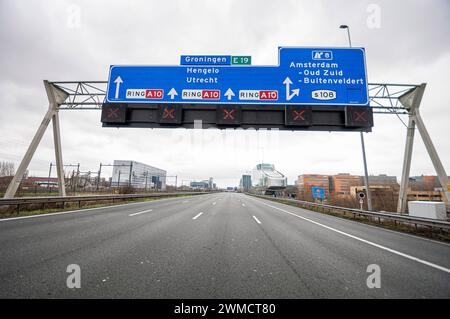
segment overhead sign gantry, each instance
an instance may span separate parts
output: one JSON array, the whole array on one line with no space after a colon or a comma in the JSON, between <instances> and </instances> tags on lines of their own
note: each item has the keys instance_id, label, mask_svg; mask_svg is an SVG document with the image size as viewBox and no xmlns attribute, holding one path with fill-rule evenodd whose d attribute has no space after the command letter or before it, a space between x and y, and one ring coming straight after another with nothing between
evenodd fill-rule
<instances>
[{"instance_id":1,"label":"overhead sign gantry","mask_svg":"<svg viewBox=\"0 0 450 319\"><path fill-rule=\"evenodd\" d=\"M370 131L373 124L373 115L369 105L369 98L364 48L328 48L280 47L278 51L278 66L252 66L250 56L194 56L182 55L180 66L158 66L112 65L110 69L105 102L103 106L102 118L103 126L122 127L147 127L151 128L179 126L189 128L193 127L196 120L201 121L204 128L214 127L271 128L296 130L351 131Z\"/></svg>"}]
</instances>

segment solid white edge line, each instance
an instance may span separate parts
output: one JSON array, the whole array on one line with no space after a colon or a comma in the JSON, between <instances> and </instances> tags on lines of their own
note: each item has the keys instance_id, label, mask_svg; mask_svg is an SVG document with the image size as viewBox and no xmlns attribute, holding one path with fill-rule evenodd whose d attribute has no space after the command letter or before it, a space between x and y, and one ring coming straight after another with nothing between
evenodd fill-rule
<instances>
[{"instance_id":1,"label":"solid white edge line","mask_svg":"<svg viewBox=\"0 0 450 319\"><path fill-rule=\"evenodd\" d=\"M260 222L256 216L252 216L255 221L259 224L261 224L261 220Z\"/></svg>"},{"instance_id":2,"label":"solid white edge line","mask_svg":"<svg viewBox=\"0 0 450 319\"><path fill-rule=\"evenodd\" d=\"M285 210L265 203L258 200L254 200L264 205L296 217L312 223L343 235L381 249L403 257L420 263L442 271L450 274L450 269L421 259L392 249L375 243L353 235L347 233L326 225L319 223L308 218L303 217L293 213Z\"/></svg>"},{"instance_id":3,"label":"solid white edge line","mask_svg":"<svg viewBox=\"0 0 450 319\"><path fill-rule=\"evenodd\" d=\"M200 212L200 213L193 217L192 219L195 220L203 214L203 212Z\"/></svg>"},{"instance_id":4,"label":"solid white edge line","mask_svg":"<svg viewBox=\"0 0 450 319\"><path fill-rule=\"evenodd\" d=\"M96 210L112 208L119 207L135 205L142 204L146 204L164 201L176 200L180 200L183 198L165 198L161 199L139 202L122 204L105 206L92 208L80 209L75 210L58 212L43 214L39 214L27 216L14 217L8 218L0 218L0 222L12 221L16 220L33 218L53 216L57 215L61 215L75 213L79 212L79 213L91 211ZM210 194L207 194L203 195L195 195L198 196L203 196L208 195Z\"/></svg>"},{"instance_id":5,"label":"solid white edge line","mask_svg":"<svg viewBox=\"0 0 450 319\"><path fill-rule=\"evenodd\" d=\"M151 212L154 210L151 209L143 211L130 214L129 215L130 217L146 213Z\"/></svg>"}]
</instances>

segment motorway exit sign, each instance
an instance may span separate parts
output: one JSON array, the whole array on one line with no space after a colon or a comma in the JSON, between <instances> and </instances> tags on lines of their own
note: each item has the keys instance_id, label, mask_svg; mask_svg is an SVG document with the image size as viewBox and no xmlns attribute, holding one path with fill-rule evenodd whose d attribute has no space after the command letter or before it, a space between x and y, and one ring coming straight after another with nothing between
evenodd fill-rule
<instances>
[{"instance_id":1,"label":"motorway exit sign","mask_svg":"<svg viewBox=\"0 0 450 319\"><path fill-rule=\"evenodd\" d=\"M227 56L203 56L218 58L212 63L188 58L197 56L182 56L181 66L141 66L111 65L106 98L108 103L143 103L210 104L320 105L346 105L365 106L369 104L365 56L364 48L326 48L280 47L278 66L250 66L252 57L246 56L235 57Z\"/></svg>"}]
</instances>

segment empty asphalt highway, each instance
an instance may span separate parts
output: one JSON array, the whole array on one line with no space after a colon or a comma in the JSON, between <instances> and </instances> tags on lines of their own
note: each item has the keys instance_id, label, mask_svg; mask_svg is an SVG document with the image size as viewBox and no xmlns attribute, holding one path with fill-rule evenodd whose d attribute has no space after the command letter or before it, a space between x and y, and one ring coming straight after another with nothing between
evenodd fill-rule
<instances>
[{"instance_id":1,"label":"empty asphalt highway","mask_svg":"<svg viewBox=\"0 0 450 319\"><path fill-rule=\"evenodd\" d=\"M450 245L330 216L237 193L218 193L189 197L168 199L58 214L0 220L0 298L450 298ZM80 288L68 288L66 283L69 275L67 267L74 264L80 267ZM379 288L367 286L368 276L370 284L376 282Z\"/></svg>"}]
</instances>

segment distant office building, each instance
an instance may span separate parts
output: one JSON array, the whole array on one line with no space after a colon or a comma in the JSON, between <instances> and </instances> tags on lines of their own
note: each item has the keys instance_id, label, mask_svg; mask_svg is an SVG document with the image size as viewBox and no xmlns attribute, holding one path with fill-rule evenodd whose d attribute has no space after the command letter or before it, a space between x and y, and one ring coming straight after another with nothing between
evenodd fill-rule
<instances>
[{"instance_id":1,"label":"distant office building","mask_svg":"<svg viewBox=\"0 0 450 319\"><path fill-rule=\"evenodd\" d=\"M208 183L208 187L209 189L213 189L214 187L213 186L214 182L213 184L213 179L214 178L210 177Z\"/></svg>"},{"instance_id":2,"label":"distant office building","mask_svg":"<svg viewBox=\"0 0 450 319\"><path fill-rule=\"evenodd\" d=\"M284 189L287 185L287 178L283 174L276 170L274 165L266 163L261 163L254 168L251 173L251 179L253 186L260 187L266 187L272 189Z\"/></svg>"},{"instance_id":3,"label":"distant office building","mask_svg":"<svg viewBox=\"0 0 450 319\"><path fill-rule=\"evenodd\" d=\"M167 175L166 171L149 165L134 161L124 160L114 160L113 173L111 183L111 187L130 186L137 188L141 188L162 190L166 190L166 179Z\"/></svg>"},{"instance_id":4,"label":"distant office building","mask_svg":"<svg viewBox=\"0 0 450 319\"><path fill-rule=\"evenodd\" d=\"M437 189L441 189L442 187L437 176L433 175L423 175L419 176L416 176L410 177L410 181L409 183L410 187L412 190L423 191L433 191Z\"/></svg>"},{"instance_id":5,"label":"distant office building","mask_svg":"<svg viewBox=\"0 0 450 319\"><path fill-rule=\"evenodd\" d=\"M330 184L330 193L336 194L339 195L350 195L351 191L350 188L353 186L357 186L361 185L361 176L351 175L347 173L341 173L341 174L330 176L329 180Z\"/></svg>"},{"instance_id":6,"label":"distant office building","mask_svg":"<svg viewBox=\"0 0 450 319\"><path fill-rule=\"evenodd\" d=\"M309 194L311 193L312 189L312 187L321 187L325 189L325 194L329 194L330 189L329 186L329 176L327 175L313 174L303 174L298 176L297 185L298 193L302 195Z\"/></svg>"},{"instance_id":7,"label":"distant office building","mask_svg":"<svg viewBox=\"0 0 450 319\"><path fill-rule=\"evenodd\" d=\"M252 186L252 182L251 175L242 175L240 182L240 188L246 191L250 190Z\"/></svg>"},{"instance_id":8,"label":"distant office building","mask_svg":"<svg viewBox=\"0 0 450 319\"><path fill-rule=\"evenodd\" d=\"M398 185L396 176L389 176L385 174L381 174L379 175L372 175L368 176L370 186L371 185L387 186Z\"/></svg>"},{"instance_id":9,"label":"distant office building","mask_svg":"<svg viewBox=\"0 0 450 319\"><path fill-rule=\"evenodd\" d=\"M381 194L393 196L398 196L398 190L397 190L391 186L387 185L370 185L370 191L373 198L377 197ZM350 189L350 195L354 197L358 197L358 193L362 192L367 194L365 185L361 185L359 186L351 186Z\"/></svg>"}]
</instances>

